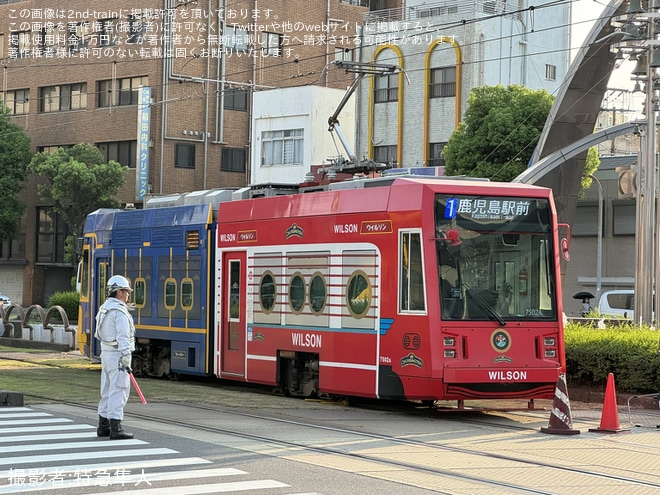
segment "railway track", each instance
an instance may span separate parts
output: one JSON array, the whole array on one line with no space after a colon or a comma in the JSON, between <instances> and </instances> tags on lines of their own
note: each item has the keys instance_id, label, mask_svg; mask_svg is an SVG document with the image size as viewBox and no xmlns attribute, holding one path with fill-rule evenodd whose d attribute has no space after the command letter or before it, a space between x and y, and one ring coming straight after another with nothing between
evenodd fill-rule
<instances>
[{"instance_id":1,"label":"railway track","mask_svg":"<svg viewBox=\"0 0 660 495\"><path fill-rule=\"evenodd\" d=\"M556 495L583 493L575 487L604 485L640 495L656 493L660 490L660 480L643 472L595 463L588 465L553 456L553 451L570 439L538 434L538 423L518 424L490 415L467 413L434 415L427 411L422 417L396 412L339 407L321 406L316 411L288 410L265 413L249 412L222 407L174 402L161 402L147 413L135 408L129 412L129 420L151 430L177 430L182 434L267 455L343 470L359 472L367 476L389 479L401 484L427 488L436 493L465 493L453 490L453 486L471 487L467 493L510 493ZM586 439L594 450L612 448L612 437L599 437ZM660 456L658 444L651 443L640 446L657 460ZM629 451L631 443L617 439L617 446ZM87 404L70 404L78 408L95 410ZM564 480L548 486L541 479ZM540 447L535 451L526 446L534 442ZM520 473L512 480L510 472ZM506 444L510 449L500 448Z\"/></svg>"}]
</instances>

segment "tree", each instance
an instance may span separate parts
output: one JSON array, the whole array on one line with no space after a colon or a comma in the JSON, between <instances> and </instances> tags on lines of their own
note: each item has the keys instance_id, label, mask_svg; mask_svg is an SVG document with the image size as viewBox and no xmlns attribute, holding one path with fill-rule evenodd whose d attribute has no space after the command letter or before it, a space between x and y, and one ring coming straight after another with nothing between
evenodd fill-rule
<instances>
[{"instance_id":1,"label":"tree","mask_svg":"<svg viewBox=\"0 0 660 495\"><path fill-rule=\"evenodd\" d=\"M476 87L471 92L464 118L452 135L443 151L445 162L445 174L450 175L464 175L474 177L483 177L498 181L510 181L521 173L527 167L533 151L537 143L554 99L546 90L531 90L522 86L512 85L505 87L500 85Z\"/></svg>"},{"instance_id":2,"label":"tree","mask_svg":"<svg viewBox=\"0 0 660 495\"><path fill-rule=\"evenodd\" d=\"M11 240L18 237L20 221L27 206L19 199L19 194L27 177L27 168L31 158L30 143L29 138L22 128L11 122L7 110L0 100L0 240Z\"/></svg>"},{"instance_id":3,"label":"tree","mask_svg":"<svg viewBox=\"0 0 660 495\"><path fill-rule=\"evenodd\" d=\"M53 205L53 209L62 216L70 231L70 237L77 238L82 235L87 215L99 208L115 208L121 205L116 195L124 184L128 168L113 160L104 163L103 155L94 145L80 143L70 148L60 148L53 153L44 152L35 154L29 165L29 171L41 177L45 182L37 186L40 199Z\"/></svg>"}]
</instances>

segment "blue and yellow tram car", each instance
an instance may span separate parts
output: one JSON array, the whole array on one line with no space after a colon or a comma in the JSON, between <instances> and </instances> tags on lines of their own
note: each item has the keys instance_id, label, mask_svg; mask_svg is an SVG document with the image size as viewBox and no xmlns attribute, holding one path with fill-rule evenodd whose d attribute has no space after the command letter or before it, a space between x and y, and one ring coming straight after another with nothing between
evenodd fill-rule
<instances>
[{"instance_id":1,"label":"blue and yellow tram car","mask_svg":"<svg viewBox=\"0 0 660 495\"><path fill-rule=\"evenodd\" d=\"M164 208L149 208L141 210L100 209L88 216L84 231L80 280L81 302L79 320L79 348L90 359L99 359L100 347L98 340L93 338L96 312L105 299L107 280L115 273L130 279L134 291L130 302L136 327L136 357L133 367L138 374L160 376L172 373L210 374L209 357L213 348L211 327L208 308L213 258L213 213L211 204L193 204Z\"/></svg>"}]
</instances>

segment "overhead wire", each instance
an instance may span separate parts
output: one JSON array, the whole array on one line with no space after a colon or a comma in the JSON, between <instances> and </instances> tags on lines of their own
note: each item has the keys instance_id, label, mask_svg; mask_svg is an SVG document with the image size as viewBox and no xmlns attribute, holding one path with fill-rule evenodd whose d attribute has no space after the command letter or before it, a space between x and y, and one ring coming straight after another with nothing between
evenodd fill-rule
<instances>
[{"instance_id":1,"label":"overhead wire","mask_svg":"<svg viewBox=\"0 0 660 495\"><path fill-rule=\"evenodd\" d=\"M527 11L534 13L541 9L574 2L574 0L559 0L540 6L532 6L514 11L504 12L498 13L483 17L475 17L471 19L464 19L459 22L455 21L449 22L438 22L429 24L428 27L434 28L436 32L442 29L446 29L463 26L469 24L481 22L485 20L506 16L518 15ZM506 57L502 56L485 60L477 60L464 62L465 66L473 63L477 63L502 61L522 57L528 57L534 63L532 57L538 55L574 50L576 47L567 47L567 49L538 51L531 54L521 55L513 57ZM297 59L290 61L285 61L280 58L270 65L261 68L264 71L277 68L287 64L295 63L297 64L306 62L326 56L326 54L320 54L301 59ZM251 68L244 71L236 71L226 76L226 80L239 79L243 76L251 74L252 70ZM52 60L41 60L33 64L20 66L15 69L33 68L42 64L52 67L60 64L52 64ZM533 31L526 31L495 38L494 41L504 41L528 34ZM276 86L283 83L290 82L292 76L288 76L277 80L269 80L270 84ZM550 27L540 31L550 31L556 29L566 29L570 28L570 24L562 24ZM311 82L306 82L288 86L286 87L300 87L312 84ZM423 55L425 51L421 51L414 53L407 53L405 57L410 57L418 55ZM144 59L128 60L123 59L122 64L133 62L144 62ZM79 63L75 63L72 65L90 65L90 61L84 60ZM201 95L189 96L189 98L203 98L208 95L202 93ZM345 81L350 82L353 77L351 74L346 74ZM463 44L461 48L469 47L477 42ZM426 69L406 69L410 73ZM71 61L68 59L61 64L71 66ZM99 61L98 64L106 64L111 63L114 61ZM305 46L303 42L297 45L291 45L295 48ZM341 76L336 76L337 82L342 80ZM162 85L150 85L157 88L164 86ZM372 45L366 45L367 47L380 45L375 43ZM594 22L597 18L592 21L588 20L583 22ZM233 3L239 5L240 0ZM96 91L91 94L99 94ZM186 99L180 98L181 102ZM540 32L536 29L535 33ZM601 3L596 0L595 3ZM191 83L194 82L191 77ZM67 125L71 125L70 121ZM97 62L93 61L92 64Z\"/></svg>"}]
</instances>

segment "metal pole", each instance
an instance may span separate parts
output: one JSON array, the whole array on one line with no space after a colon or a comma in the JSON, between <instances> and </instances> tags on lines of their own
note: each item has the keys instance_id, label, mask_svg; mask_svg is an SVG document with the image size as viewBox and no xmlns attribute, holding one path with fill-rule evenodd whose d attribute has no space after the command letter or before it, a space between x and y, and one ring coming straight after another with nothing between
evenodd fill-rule
<instances>
[{"instance_id":1,"label":"metal pole","mask_svg":"<svg viewBox=\"0 0 660 495\"><path fill-rule=\"evenodd\" d=\"M597 305L600 299L602 284L602 262L603 240L603 192L602 185L597 177L591 174L588 174L584 177L588 177L595 181L598 187L598 209L597 236L598 242L597 240L596 283L596 295L595 299Z\"/></svg>"},{"instance_id":2,"label":"metal pole","mask_svg":"<svg viewBox=\"0 0 660 495\"><path fill-rule=\"evenodd\" d=\"M636 320L642 323L652 323L653 280L655 273L654 245L655 205L656 160L655 155L656 114L653 93L653 77L654 69L650 67L653 56L653 48L649 46L647 57L646 104L647 125L645 157L644 195L642 224L644 228L643 242L644 246L644 260L642 270L644 283L641 287L641 292L635 294L635 298L641 298L641 315L635 314ZM648 22L649 39L654 39L655 35L654 22Z\"/></svg>"}]
</instances>

